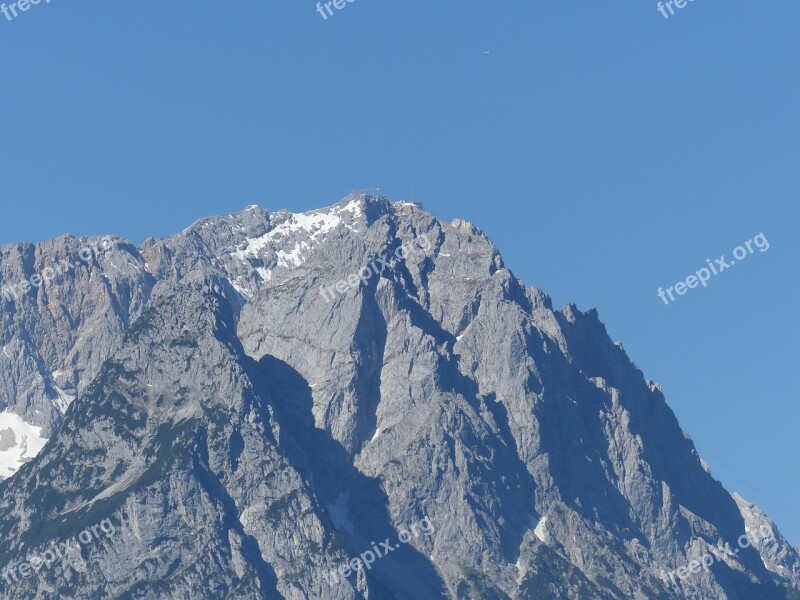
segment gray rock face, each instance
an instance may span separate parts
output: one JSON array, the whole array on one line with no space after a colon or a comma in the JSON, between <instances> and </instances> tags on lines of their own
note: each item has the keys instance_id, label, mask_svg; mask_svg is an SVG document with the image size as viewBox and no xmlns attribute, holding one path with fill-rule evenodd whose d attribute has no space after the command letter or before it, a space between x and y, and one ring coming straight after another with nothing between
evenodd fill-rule
<instances>
[{"instance_id":1,"label":"gray rock face","mask_svg":"<svg viewBox=\"0 0 800 600\"><path fill-rule=\"evenodd\" d=\"M742 545L750 543L757 549L767 569L782 577L795 582L800 575L800 562L798 558L798 552L782 535L772 520L757 506L744 500L739 494L734 493L733 497L737 504L744 519L747 538L741 541Z\"/></svg>"},{"instance_id":2,"label":"gray rock face","mask_svg":"<svg viewBox=\"0 0 800 600\"><path fill-rule=\"evenodd\" d=\"M0 248L0 346L0 408L15 417L0 415L0 435L7 443L0 442L0 478L10 476L29 456L19 456L26 434L32 434L20 423L38 429L38 438L48 439L62 419L68 405L98 373L103 362L109 357L114 341L142 311L154 283L153 277L143 269L137 249L126 241L109 238L77 238L67 236L40 244L17 244Z\"/></svg>"},{"instance_id":3,"label":"gray rock face","mask_svg":"<svg viewBox=\"0 0 800 600\"><path fill-rule=\"evenodd\" d=\"M730 494L708 473L655 383L647 381L618 344L612 343L595 311L555 310L546 294L517 280L483 232L465 221L441 222L416 205L352 195L332 207L300 215L251 207L230 217L203 219L170 239L148 240L138 249L123 240L107 240L80 266L2 303L4 361L0 365L0 457L7 447L7 478L0 486L0 531L6 542L0 553L0 592L3 598L289 598L293 599L588 598L786 599L800 583L800 557L759 509ZM68 237L39 245L17 245L0 250L3 286L28 278L88 242ZM750 540L738 552L722 553L719 544Z\"/></svg>"}]
</instances>

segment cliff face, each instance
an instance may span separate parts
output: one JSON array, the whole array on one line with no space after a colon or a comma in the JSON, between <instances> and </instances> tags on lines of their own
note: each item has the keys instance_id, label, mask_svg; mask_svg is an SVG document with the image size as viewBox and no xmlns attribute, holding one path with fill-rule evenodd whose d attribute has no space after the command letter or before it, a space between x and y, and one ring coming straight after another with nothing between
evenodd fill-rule
<instances>
[{"instance_id":1,"label":"cliff face","mask_svg":"<svg viewBox=\"0 0 800 600\"><path fill-rule=\"evenodd\" d=\"M105 240L86 262L2 305L4 362L0 362L0 454L7 445L11 478L0 484L0 532L8 541L0 553L3 598L697 598L787 598L787 587L800 584L798 554L756 507L730 495L705 469L655 383L649 382L607 334L595 311L554 310L546 294L515 279L486 235L465 221L441 222L415 205L353 195L327 209L300 215L251 207L233 216L201 220L180 234L136 247L120 239ZM0 256L3 285L25 279L95 240L64 238L45 244L5 247ZM115 530L83 544L82 532L104 521ZM43 558L26 576L19 566L31 556ZM75 536L79 552L54 552ZM723 553L720 540L737 550Z\"/></svg>"}]
</instances>

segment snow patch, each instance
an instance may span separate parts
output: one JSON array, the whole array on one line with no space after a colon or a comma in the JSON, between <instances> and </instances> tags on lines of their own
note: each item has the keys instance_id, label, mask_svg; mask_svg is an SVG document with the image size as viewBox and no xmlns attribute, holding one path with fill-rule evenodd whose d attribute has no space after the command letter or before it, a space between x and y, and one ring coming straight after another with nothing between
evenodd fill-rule
<instances>
[{"instance_id":1,"label":"snow patch","mask_svg":"<svg viewBox=\"0 0 800 600\"><path fill-rule=\"evenodd\" d=\"M305 258L302 253L302 244L296 244L292 250L288 252L283 250L279 250L275 253L278 260L278 266L282 267L295 266L295 267L300 265L304 262Z\"/></svg>"},{"instance_id":2,"label":"snow patch","mask_svg":"<svg viewBox=\"0 0 800 600\"><path fill-rule=\"evenodd\" d=\"M546 530L547 517L542 517L539 521L534 530L534 533L539 540L546 544L548 543L549 539L548 534Z\"/></svg>"},{"instance_id":3,"label":"snow patch","mask_svg":"<svg viewBox=\"0 0 800 600\"><path fill-rule=\"evenodd\" d=\"M249 257L257 257L260 251L267 247L271 241L277 238L288 236L292 233L302 231L308 234L315 242L317 237L323 235L336 228L343 221L338 214L322 213L307 213L305 214L293 214L285 221L281 223L260 237L246 239L243 247L230 254L241 260L245 260ZM295 251L300 250L295 247Z\"/></svg>"},{"instance_id":4,"label":"snow patch","mask_svg":"<svg viewBox=\"0 0 800 600\"><path fill-rule=\"evenodd\" d=\"M42 449L48 440L41 436L42 428L31 425L26 422L18 415L9 411L0 413L0 479L8 478L16 472L21 466L34 458Z\"/></svg>"},{"instance_id":5,"label":"snow patch","mask_svg":"<svg viewBox=\"0 0 800 600\"><path fill-rule=\"evenodd\" d=\"M55 405L59 410L63 415L65 413L69 405L75 400L76 396L67 393L61 388L54 383L50 383L56 392L58 397L54 401ZM53 373L53 379L55 379L56 373Z\"/></svg>"},{"instance_id":6,"label":"snow patch","mask_svg":"<svg viewBox=\"0 0 800 600\"><path fill-rule=\"evenodd\" d=\"M231 285L243 298L248 298L252 296L253 293L239 285L234 281L230 280Z\"/></svg>"},{"instance_id":7,"label":"snow patch","mask_svg":"<svg viewBox=\"0 0 800 600\"><path fill-rule=\"evenodd\" d=\"M307 234L312 243L317 243L319 237L328 233L344 223L341 214L345 212L351 213L353 220L363 215L359 199L354 199L344 206L323 212L295 213L290 213L288 218L263 235L256 238L247 238L243 244L229 255L242 260L258 257L259 253L273 241L279 238L288 237L299 232ZM299 242L290 252L278 251L279 265L284 266L290 265L297 266L302 263L304 259L302 251L311 247L307 242ZM357 232L351 225L344 224L351 230Z\"/></svg>"}]
</instances>

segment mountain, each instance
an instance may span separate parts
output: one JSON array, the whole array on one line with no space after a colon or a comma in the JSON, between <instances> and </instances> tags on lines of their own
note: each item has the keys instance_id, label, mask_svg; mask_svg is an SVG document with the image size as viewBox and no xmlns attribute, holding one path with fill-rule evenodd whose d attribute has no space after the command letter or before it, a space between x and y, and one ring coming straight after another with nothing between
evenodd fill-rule
<instances>
[{"instance_id":1,"label":"mountain","mask_svg":"<svg viewBox=\"0 0 800 600\"><path fill-rule=\"evenodd\" d=\"M120 238L61 238L41 244L14 244L0 249L2 341L0 368L0 509L0 592L3 598L236 599L551 599L782 599L799 597L800 556L759 508L727 492L706 468L654 382L649 381L609 337L595 310L583 312L572 304L555 311L547 294L516 279L487 235L466 221L442 222L415 204L353 194L329 208L302 214L251 207L231 216L202 219L175 236L134 245Z\"/></svg>"}]
</instances>

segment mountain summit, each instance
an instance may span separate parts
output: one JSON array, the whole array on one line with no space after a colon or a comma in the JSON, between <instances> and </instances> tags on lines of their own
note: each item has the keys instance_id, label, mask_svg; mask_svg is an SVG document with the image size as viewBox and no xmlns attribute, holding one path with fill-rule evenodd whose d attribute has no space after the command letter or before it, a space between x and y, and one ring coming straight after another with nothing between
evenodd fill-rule
<instances>
[{"instance_id":1,"label":"mountain summit","mask_svg":"<svg viewBox=\"0 0 800 600\"><path fill-rule=\"evenodd\" d=\"M595 311L581 312L573 304L555 311L547 294L516 279L489 238L467 221L442 222L415 204L353 194L331 207L301 214L250 207L234 215L202 219L171 238L149 239L138 247L120 238L61 238L40 244L14 244L0 248L0 346L0 535L0 598L299 599L788 599L800 585L800 556L758 507L725 490L707 469L654 382L649 382L608 334Z\"/></svg>"}]
</instances>

